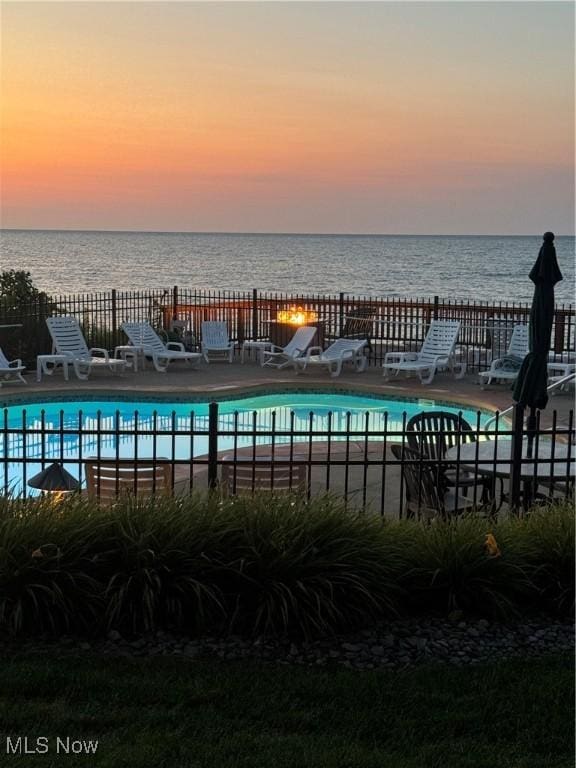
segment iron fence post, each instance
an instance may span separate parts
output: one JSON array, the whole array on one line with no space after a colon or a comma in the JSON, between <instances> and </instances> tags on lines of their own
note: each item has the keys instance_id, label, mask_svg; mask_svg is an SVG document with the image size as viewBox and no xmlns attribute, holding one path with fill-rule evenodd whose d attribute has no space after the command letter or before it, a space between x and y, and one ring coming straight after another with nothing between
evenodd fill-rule
<instances>
[{"instance_id":1,"label":"iron fence post","mask_svg":"<svg viewBox=\"0 0 576 768\"><path fill-rule=\"evenodd\" d=\"M439 298L438 296L434 296L433 317L434 320L438 319L439 309Z\"/></svg>"},{"instance_id":2,"label":"iron fence post","mask_svg":"<svg viewBox=\"0 0 576 768\"><path fill-rule=\"evenodd\" d=\"M256 341L258 338L258 291L254 287L252 295L252 339Z\"/></svg>"},{"instance_id":3,"label":"iron fence post","mask_svg":"<svg viewBox=\"0 0 576 768\"><path fill-rule=\"evenodd\" d=\"M344 294L342 291L339 295L339 331L338 335L341 336L343 332L345 320L344 322Z\"/></svg>"},{"instance_id":4,"label":"iron fence post","mask_svg":"<svg viewBox=\"0 0 576 768\"><path fill-rule=\"evenodd\" d=\"M116 289L111 289L111 313L112 325L110 337L111 341L114 343L108 345L111 347L116 345L117 319L117 300Z\"/></svg>"},{"instance_id":5,"label":"iron fence post","mask_svg":"<svg viewBox=\"0 0 576 768\"><path fill-rule=\"evenodd\" d=\"M172 317L173 321L178 319L178 306L179 302L178 293L178 286L173 286L173 298L172 305L173 303L172 312Z\"/></svg>"},{"instance_id":6,"label":"iron fence post","mask_svg":"<svg viewBox=\"0 0 576 768\"><path fill-rule=\"evenodd\" d=\"M210 402L209 407L208 432L208 488L213 489L217 486L218 476L218 402Z\"/></svg>"}]
</instances>

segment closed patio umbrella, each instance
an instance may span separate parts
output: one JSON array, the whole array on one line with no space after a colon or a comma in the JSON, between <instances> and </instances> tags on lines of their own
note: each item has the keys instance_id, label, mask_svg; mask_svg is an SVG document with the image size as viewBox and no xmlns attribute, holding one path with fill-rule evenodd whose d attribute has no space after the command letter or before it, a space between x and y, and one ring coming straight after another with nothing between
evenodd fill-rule
<instances>
[{"instance_id":1,"label":"closed patio umbrella","mask_svg":"<svg viewBox=\"0 0 576 768\"><path fill-rule=\"evenodd\" d=\"M510 495L512 508L516 508L519 502L520 486L520 465L522 453L522 436L524 408L529 406L530 410L527 426L527 457L531 457L536 423L536 410L545 408L548 400L547 389L547 366L554 315L554 285L563 278L557 263L553 232L546 232L536 261L529 275L535 286L529 321L529 352L523 360L514 388L513 397L518 406L514 408L512 453L514 468L511 479ZM529 503L533 490L526 489L525 506Z\"/></svg>"},{"instance_id":2,"label":"closed patio umbrella","mask_svg":"<svg viewBox=\"0 0 576 768\"><path fill-rule=\"evenodd\" d=\"M546 232L543 237L543 242L536 262L529 275L535 287L529 322L529 353L524 359L514 387L513 398L518 404L533 409L545 409L548 400L547 389L547 366L554 315L554 285L563 278L558 266L554 244L554 233Z\"/></svg>"}]
</instances>

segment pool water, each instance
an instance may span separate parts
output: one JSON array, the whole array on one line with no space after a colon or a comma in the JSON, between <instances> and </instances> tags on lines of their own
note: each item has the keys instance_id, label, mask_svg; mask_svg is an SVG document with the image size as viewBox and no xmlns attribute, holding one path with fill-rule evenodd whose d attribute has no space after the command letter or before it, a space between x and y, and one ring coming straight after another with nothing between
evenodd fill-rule
<instances>
[{"instance_id":1,"label":"pool water","mask_svg":"<svg viewBox=\"0 0 576 768\"><path fill-rule=\"evenodd\" d=\"M153 456L185 461L208 453L209 402L173 402L166 400L101 400L48 401L12 406L3 410L0 431L7 426L4 440L0 442L0 488L21 492L24 482L41 469L41 462L60 461L75 477L79 477L79 458L98 455L103 458L149 458ZM218 402L218 452L255 444L339 440L346 440L345 433L352 433L351 439L402 440L400 436L387 433L401 431L408 420L420 411L447 410L460 414L474 427L484 425L492 413L426 400L398 400L348 394L296 392L268 394ZM25 470L22 459L28 457Z\"/></svg>"}]
</instances>

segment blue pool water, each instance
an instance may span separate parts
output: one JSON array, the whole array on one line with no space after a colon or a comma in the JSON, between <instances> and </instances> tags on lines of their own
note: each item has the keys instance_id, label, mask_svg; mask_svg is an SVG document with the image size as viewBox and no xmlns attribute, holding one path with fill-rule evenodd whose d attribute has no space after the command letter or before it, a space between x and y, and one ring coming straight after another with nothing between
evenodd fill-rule
<instances>
[{"instance_id":1,"label":"blue pool water","mask_svg":"<svg viewBox=\"0 0 576 768\"><path fill-rule=\"evenodd\" d=\"M89 456L121 459L160 457L182 461L208 454L208 402L174 402L158 400L101 400L46 401L8 407L2 413L2 426L8 428L4 442L0 441L0 488L20 492L26 480L40 470L42 458L47 462L58 460L75 476L80 477L80 460ZM473 427L484 424L493 414L427 400L397 400L349 394L296 392L281 394L277 393L218 402L218 452L256 444L340 440L346 439L343 433L352 433L351 439L400 440L400 435L388 434L399 431L411 416L424 410L450 410L463 416Z\"/></svg>"}]
</instances>

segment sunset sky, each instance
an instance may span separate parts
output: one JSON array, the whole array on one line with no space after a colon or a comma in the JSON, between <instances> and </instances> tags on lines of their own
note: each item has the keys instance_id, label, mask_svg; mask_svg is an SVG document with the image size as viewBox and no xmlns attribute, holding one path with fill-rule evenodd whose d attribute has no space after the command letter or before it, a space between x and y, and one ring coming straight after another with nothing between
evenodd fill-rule
<instances>
[{"instance_id":1,"label":"sunset sky","mask_svg":"<svg viewBox=\"0 0 576 768\"><path fill-rule=\"evenodd\" d=\"M559 234L574 234L574 4L570 2L366 2L228 2L91 2L1 2L1 227L8 228L245 232L472 234L533 234L551 228Z\"/></svg>"}]
</instances>

